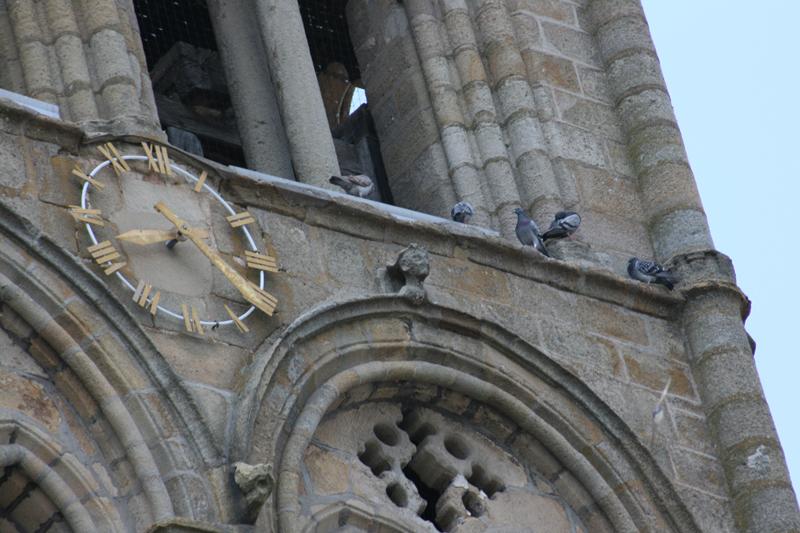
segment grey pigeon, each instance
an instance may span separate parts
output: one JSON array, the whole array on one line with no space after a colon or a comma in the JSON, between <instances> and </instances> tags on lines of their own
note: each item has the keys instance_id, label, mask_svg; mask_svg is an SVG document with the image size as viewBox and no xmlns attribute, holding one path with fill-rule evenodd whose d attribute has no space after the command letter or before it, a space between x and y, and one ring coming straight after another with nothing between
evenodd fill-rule
<instances>
[{"instance_id":1,"label":"grey pigeon","mask_svg":"<svg viewBox=\"0 0 800 533\"><path fill-rule=\"evenodd\" d=\"M581 218L578 213L570 211L561 211L555 214L555 218L551 223L549 229L542 236L542 240L567 238L573 234L578 228L581 222Z\"/></svg>"},{"instance_id":2,"label":"grey pigeon","mask_svg":"<svg viewBox=\"0 0 800 533\"><path fill-rule=\"evenodd\" d=\"M550 256L541 238L539 229L535 222L527 216L523 209L517 207L514 211L517 215L516 234L520 242L524 245L531 246L544 255L550 258Z\"/></svg>"},{"instance_id":3,"label":"grey pigeon","mask_svg":"<svg viewBox=\"0 0 800 533\"><path fill-rule=\"evenodd\" d=\"M349 195L365 198L371 194L374 188L374 183L370 177L364 174L354 174L356 175L334 176L330 177L329 182L342 188Z\"/></svg>"},{"instance_id":4,"label":"grey pigeon","mask_svg":"<svg viewBox=\"0 0 800 533\"><path fill-rule=\"evenodd\" d=\"M473 207L467 202L459 202L453 206L451 210L451 216L452 220L463 223L467 224L474 213Z\"/></svg>"},{"instance_id":5,"label":"grey pigeon","mask_svg":"<svg viewBox=\"0 0 800 533\"><path fill-rule=\"evenodd\" d=\"M628 263L628 272L631 278L647 283L652 283L661 284L672 290L676 281L674 275L669 271L665 269L660 265L654 262L641 260L633 256Z\"/></svg>"}]
</instances>

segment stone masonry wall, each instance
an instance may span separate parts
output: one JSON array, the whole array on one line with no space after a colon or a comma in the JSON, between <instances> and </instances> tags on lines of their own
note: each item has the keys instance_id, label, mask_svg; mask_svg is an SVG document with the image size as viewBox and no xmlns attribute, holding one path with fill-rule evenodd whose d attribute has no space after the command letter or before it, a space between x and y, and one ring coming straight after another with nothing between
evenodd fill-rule
<instances>
[{"instance_id":1,"label":"stone masonry wall","mask_svg":"<svg viewBox=\"0 0 800 533\"><path fill-rule=\"evenodd\" d=\"M266 183L224 172L220 184L222 193L255 215L268 251L277 255L282 272L270 276L268 287L280 301L277 315L259 320L250 335L234 341L225 335L207 341L185 333L181 324L149 323L128 297L116 296L151 342L197 404L214 443L225 457L239 436L228 422L236 398L250 378L247 370L269 344L269 339L309 310L356 297L385 293L388 287L383 271L411 241L425 246L431 254L431 272L424 284L432 301L497 324L537 347L582 380L620 416L651 451L706 531L722 531L729 522L729 509L715 449L706 431L704 417L676 318L681 296L637 284L614 273L547 259L484 230L435 219L417 220L385 210L379 205L285 182ZM2 135L4 176L3 203L24 217L70 254L85 255L79 235L65 208L78 192L69 172L79 153L90 154L89 148L78 150L74 130L53 128L47 136L36 133L46 124L6 110ZM650 413L667 379L672 379L665 424L655 427ZM204 484L212 486L222 517L230 513L230 494L206 471ZM137 145L118 144L124 153L138 151ZM92 270L92 265L83 258L83 269Z\"/></svg>"},{"instance_id":2,"label":"stone masonry wall","mask_svg":"<svg viewBox=\"0 0 800 533\"><path fill-rule=\"evenodd\" d=\"M279 300L276 313L251 317L247 334L223 327L187 333L186 322L148 313L92 261L86 231L68 212L80 196L75 164L88 171L102 160L97 144L112 140L123 154L142 154L141 141L160 137L130 0L0 0L0 86L61 105L62 120L50 120L3 100L0 113L0 383L0 528L124 531L301 531L307 526L405 529L404 512L447 529L494 526L508 518L511 494L549 514L557 530L795 532L800 526L797 504L742 323L750 303L738 288L729 259L715 251L638 0L350 0L348 17L396 200L411 211L312 187L327 174L299 172L300 183L215 164L169 148L173 162L208 172L208 183L240 210L251 212L256 244L278 260L279 272L267 274L267 290ZM104 171L103 236L163 220L151 207L160 199L190 214L189 223L209 229L208 241L244 276L242 234L231 232L220 205L140 163L130 172ZM292 88L279 103L284 121L296 169L326 168L328 154L305 129L330 137L292 103L319 96L280 51L306 58L296 5L277 0L254 1L277 84ZM148 265L166 300L188 302L206 316L225 316L224 305L245 309L240 293L191 245L178 245L185 269L169 257L119 243L131 266ZM523 206L544 226L558 209L573 208L584 216L576 238L552 244L553 260L516 244L513 210ZM624 266L631 255L658 259L676 270L681 281L673 292L629 280ZM233 479L235 461L260 464L263 505ZM461 225L441 218L459 198L476 205L475 225ZM493 463L514 482L493 480L478 458ZM413 257L417 270L405 274L397 265L401 252ZM421 511L413 492L442 507ZM653 413L668 382L661 422ZM343 467L362 485L342 485Z\"/></svg>"},{"instance_id":3,"label":"stone masonry wall","mask_svg":"<svg viewBox=\"0 0 800 533\"><path fill-rule=\"evenodd\" d=\"M580 211L586 223L579 239L615 257L652 254L635 174L629 159L627 143L609 88L608 77L584 3L565 0L516 0L377 2L354 1L349 4L349 24L381 140L381 145L394 194L398 204L445 217L454 198L471 201L478 209L476 221L513 236L514 207L521 204L542 225L548 224L553 212L564 207Z\"/></svg>"}]
</instances>

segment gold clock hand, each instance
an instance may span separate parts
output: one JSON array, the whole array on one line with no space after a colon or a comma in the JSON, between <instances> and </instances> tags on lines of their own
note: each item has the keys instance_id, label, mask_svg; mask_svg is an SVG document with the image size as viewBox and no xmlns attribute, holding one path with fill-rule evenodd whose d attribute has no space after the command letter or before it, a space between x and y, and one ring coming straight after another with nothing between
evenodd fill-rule
<instances>
[{"instance_id":1,"label":"gold clock hand","mask_svg":"<svg viewBox=\"0 0 800 533\"><path fill-rule=\"evenodd\" d=\"M229 281L241 294L244 299L268 315L272 315L277 304L277 300L272 295L250 282L230 266L224 259L196 234L194 229L190 227L162 202L158 202L154 208L175 226L181 234L185 235L210 261Z\"/></svg>"},{"instance_id":2,"label":"gold clock hand","mask_svg":"<svg viewBox=\"0 0 800 533\"><path fill-rule=\"evenodd\" d=\"M116 236L116 239L138 245L145 245L169 241L178 237L178 231L174 230L135 229L124 232ZM207 230L200 228L190 228L199 238L207 239L210 234Z\"/></svg>"}]
</instances>

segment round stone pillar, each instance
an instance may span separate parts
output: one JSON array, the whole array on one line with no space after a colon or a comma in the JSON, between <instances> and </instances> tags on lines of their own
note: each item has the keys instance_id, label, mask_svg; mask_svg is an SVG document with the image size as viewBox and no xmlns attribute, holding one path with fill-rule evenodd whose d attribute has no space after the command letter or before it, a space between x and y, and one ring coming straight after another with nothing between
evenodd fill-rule
<instances>
[{"instance_id":1,"label":"round stone pillar","mask_svg":"<svg viewBox=\"0 0 800 533\"><path fill-rule=\"evenodd\" d=\"M256 12L261 29L261 33L274 83L275 91L297 179L310 184L330 188L328 177L340 174L338 161L311 57L300 11L296 0L255 0Z\"/></svg>"},{"instance_id":2,"label":"round stone pillar","mask_svg":"<svg viewBox=\"0 0 800 533\"><path fill-rule=\"evenodd\" d=\"M234 109L248 167L255 170L290 179L295 178L288 143L279 111L272 79L270 74L267 57L260 37L258 23L252 16L253 0L209 0L208 6Z\"/></svg>"}]
</instances>

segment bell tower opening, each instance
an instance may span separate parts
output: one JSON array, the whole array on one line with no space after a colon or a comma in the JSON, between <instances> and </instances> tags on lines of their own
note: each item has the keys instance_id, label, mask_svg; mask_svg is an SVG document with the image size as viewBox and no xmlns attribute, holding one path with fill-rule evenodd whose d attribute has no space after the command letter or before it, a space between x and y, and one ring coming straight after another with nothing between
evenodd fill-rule
<instances>
[{"instance_id":1,"label":"bell tower opening","mask_svg":"<svg viewBox=\"0 0 800 533\"><path fill-rule=\"evenodd\" d=\"M205 0L133 0L160 120L171 144L187 151L227 165L245 166L245 159L207 5Z\"/></svg>"},{"instance_id":2,"label":"bell tower opening","mask_svg":"<svg viewBox=\"0 0 800 533\"><path fill-rule=\"evenodd\" d=\"M367 174L376 181L380 201L394 204L384 168L379 141L368 103L368 97L361 78L361 72L352 43L345 8L348 0L299 0L299 6L326 113L331 130L341 170L343 174Z\"/></svg>"}]
</instances>

